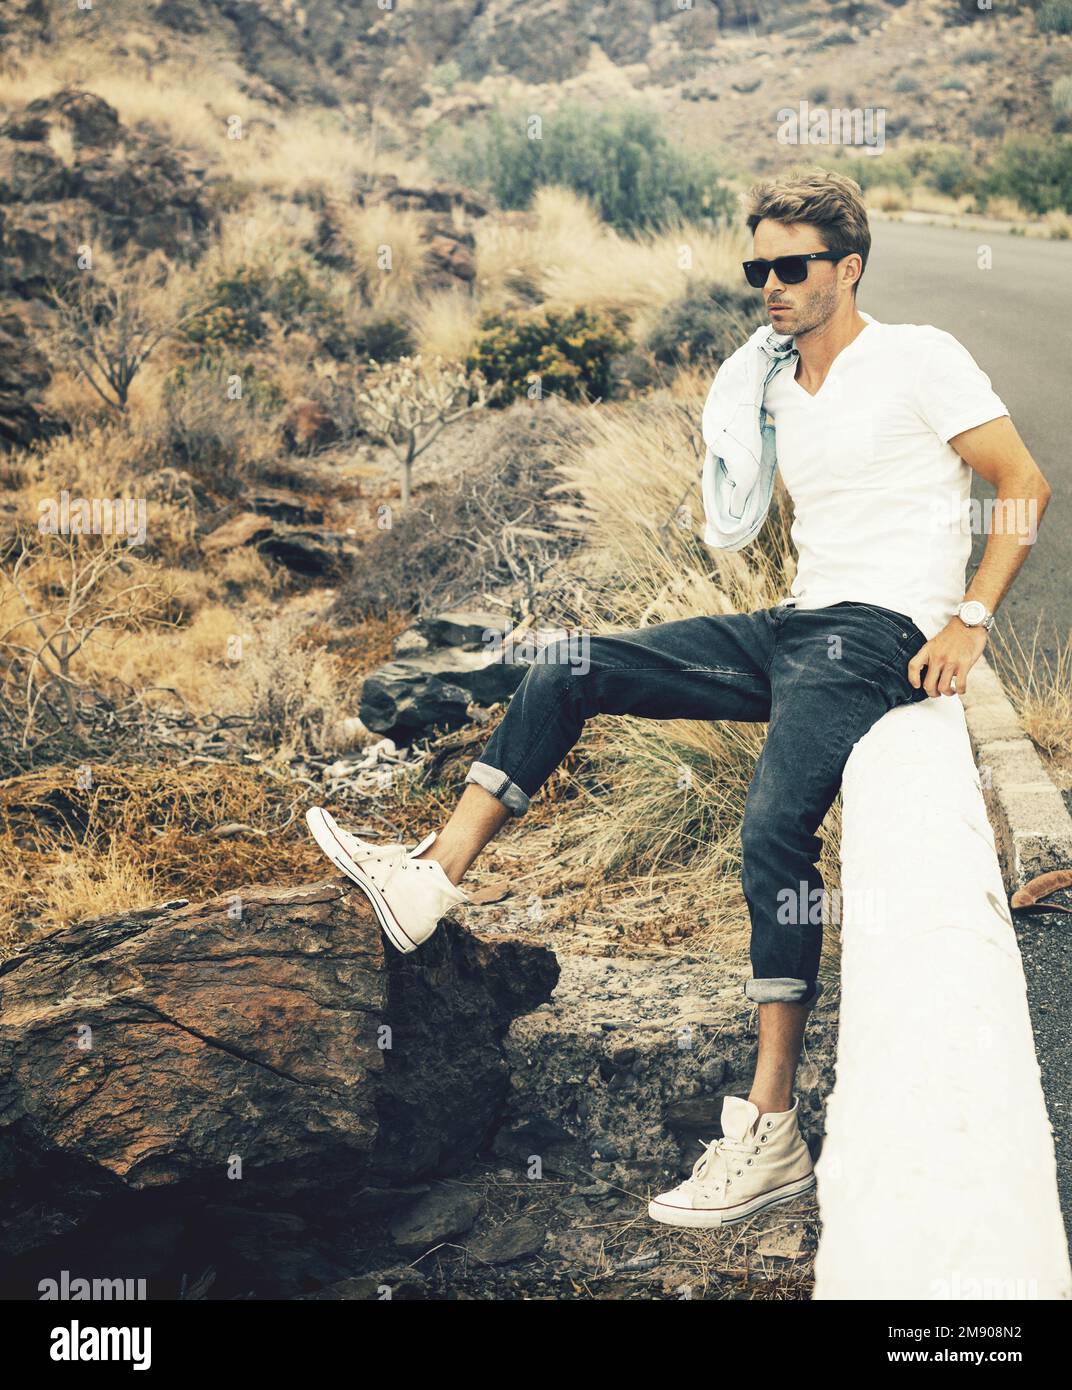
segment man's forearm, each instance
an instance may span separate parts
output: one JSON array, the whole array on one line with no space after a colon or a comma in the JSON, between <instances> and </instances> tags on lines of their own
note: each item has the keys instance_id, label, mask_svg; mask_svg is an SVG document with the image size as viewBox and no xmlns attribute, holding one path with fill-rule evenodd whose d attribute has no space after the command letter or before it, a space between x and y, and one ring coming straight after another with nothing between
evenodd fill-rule
<instances>
[{"instance_id":1,"label":"man's forearm","mask_svg":"<svg viewBox=\"0 0 1072 1390\"><path fill-rule=\"evenodd\" d=\"M1048 486L1035 471L1016 482L1009 482L994 501L991 513L993 522L983 555L964 598L979 600L992 612L996 611L1028 555L1037 535L1037 530L1052 494Z\"/></svg>"}]
</instances>

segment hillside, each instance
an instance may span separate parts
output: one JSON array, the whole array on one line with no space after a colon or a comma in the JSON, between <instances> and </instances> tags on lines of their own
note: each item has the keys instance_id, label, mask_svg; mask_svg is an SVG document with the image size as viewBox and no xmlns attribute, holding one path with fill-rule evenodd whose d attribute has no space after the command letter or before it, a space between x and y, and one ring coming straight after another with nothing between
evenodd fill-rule
<instances>
[{"instance_id":1,"label":"hillside","mask_svg":"<svg viewBox=\"0 0 1072 1390\"><path fill-rule=\"evenodd\" d=\"M699 0L682 10L653 0L439 0L438 4L381 10L357 0L163 0L155 5L109 0L81 12L60 0L11 0L0 23L8 54L51 56L74 44L88 73L96 60L119 61L151 78L165 65L193 63L203 72L217 71L252 97L283 107L290 103L377 110L410 137L435 122L462 120L509 95L537 103L568 94L595 100L629 97L649 102L672 119L681 138L723 152L753 168L779 159L757 134L770 129L778 109L805 99L838 107L885 107L887 137L938 138L977 151L1013 132L1048 127L1051 81L1069 71L1068 37L1039 38L1033 1L984 11L965 0L839 0Z\"/></svg>"}]
</instances>

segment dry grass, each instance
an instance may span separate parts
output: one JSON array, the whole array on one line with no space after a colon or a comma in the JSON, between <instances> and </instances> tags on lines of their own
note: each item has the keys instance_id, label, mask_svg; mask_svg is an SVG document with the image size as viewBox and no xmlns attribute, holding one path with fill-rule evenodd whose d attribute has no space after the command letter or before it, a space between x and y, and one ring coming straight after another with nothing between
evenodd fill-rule
<instances>
[{"instance_id":1,"label":"dry grass","mask_svg":"<svg viewBox=\"0 0 1072 1390\"><path fill-rule=\"evenodd\" d=\"M9 110L68 86L87 88L115 107L125 127L147 126L165 135L170 142L206 161L212 171L276 196L322 194L349 199L356 180L392 172L403 180L426 181L432 174L423 156L407 156L395 146L355 132L355 110L346 107L281 113L278 106L251 95L248 76L222 53L200 52L196 60L162 52L150 36L125 35L133 59L119 60L100 46L85 42L76 22L68 26L67 40L9 64L0 110ZM386 130L391 126L386 114L378 113Z\"/></svg>"},{"instance_id":2,"label":"dry grass","mask_svg":"<svg viewBox=\"0 0 1072 1390\"><path fill-rule=\"evenodd\" d=\"M178 896L197 898L233 891L243 884L278 882L295 874L322 878L323 865L298 816L284 833L279 832L308 796L306 788L249 768L196 765L185 767L131 768L91 767L89 786L80 786L76 769L51 768L0 782L0 956L15 954L36 931L65 926L87 917L142 908ZM212 832L229 823L249 826L248 832L220 840Z\"/></svg>"},{"instance_id":3,"label":"dry grass","mask_svg":"<svg viewBox=\"0 0 1072 1390\"><path fill-rule=\"evenodd\" d=\"M475 346L479 330L480 303L472 296L456 289L435 293L416 303L410 315L416 338L417 351L427 357L441 356L446 362L464 362Z\"/></svg>"},{"instance_id":4,"label":"dry grass","mask_svg":"<svg viewBox=\"0 0 1072 1390\"><path fill-rule=\"evenodd\" d=\"M426 256L421 217L412 210L396 209L385 203L376 203L363 207L342 206L335 210L337 238L362 278L366 296L370 303L380 308L406 303L414 296L424 269Z\"/></svg>"},{"instance_id":5,"label":"dry grass","mask_svg":"<svg viewBox=\"0 0 1072 1390\"><path fill-rule=\"evenodd\" d=\"M531 214L508 221L485 219L476 231L477 291L483 309L503 309L528 294L538 296L552 309L624 310L633 320L635 332L642 335L666 305L683 296L692 280L712 280L736 286L740 278L740 262L748 253L748 236L741 230L711 232L690 225L634 238L624 237L602 223L589 203L566 188L548 186L537 190Z\"/></svg>"},{"instance_id":6,"label":"dry grass","mask_svg":"<svg viewBox=\"0 0 1072 1390\"><path fill-rule=\"evenodd\" d=\"M1072 785L1069 775L1072 771L1072 633L1056 650L1052 658L1040 647L1040 621L1028 648L1011 632L997 633L991 659L1024 727L1045 758L1062 773L1064 785Z\"/></svg>"}]
</instances>

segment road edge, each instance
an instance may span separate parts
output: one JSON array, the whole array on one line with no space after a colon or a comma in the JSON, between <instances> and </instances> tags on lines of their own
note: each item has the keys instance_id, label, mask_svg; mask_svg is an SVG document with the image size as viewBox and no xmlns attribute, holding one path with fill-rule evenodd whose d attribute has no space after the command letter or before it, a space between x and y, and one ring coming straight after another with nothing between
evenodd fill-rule
<instances>
[{"instance_id":1,"label":"road edge","mask_svg":"<svg viewBox=\"0 0 1072 1390\"><path fill-rule=\"evenodd\" d=\"M1029 736L1024 729L994 670L982 656L972 670L968 688L962 698L969 734L1006 887L1012 892L1037 875L1072 865L1072 816Z\"/></svg>"}]
</instances>

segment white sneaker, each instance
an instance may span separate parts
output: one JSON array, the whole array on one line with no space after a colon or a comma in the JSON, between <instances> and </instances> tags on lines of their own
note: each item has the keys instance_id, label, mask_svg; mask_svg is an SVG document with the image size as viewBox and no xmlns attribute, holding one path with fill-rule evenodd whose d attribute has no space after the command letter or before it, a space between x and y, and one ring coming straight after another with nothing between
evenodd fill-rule
<instances>
[{"instance_id":1,"label":"white sneaker","mask_svg":"<svg viewBox=\"0 0 1072 1390\"><path fill-rule=\"evenodd\" d=\"M365 892L388 939L401 952L410 953L433 934L442 916L455 904L471 901L466 893L450 881L439 862L416 858L435 840L437 832L433 831L409 851L404 844L372 844L342 830L326 810L317 806L306 811L306 819L315 840L324 853Z\"/></svg>"},{"instance_id":2,"label":"white sneaker","mask_svg":"<svg viewBox=\"0 0 1072 1390\"><path fill-rule=\"evenodd\" d=\"M669 1191L658 1195L649 1203L648 1214L653 1220L679 1227L712 1228L741 1221L770 1206L789 1201L816 1186L810 1153L800 1134L797 1122L798 1098L790 1111L760 1116L757 1106L748 1100L727 1095L723 1101L722 1118L723 1137L708 1144L694 1166L691 1177Z\"/></svg>"}]
</instances>

